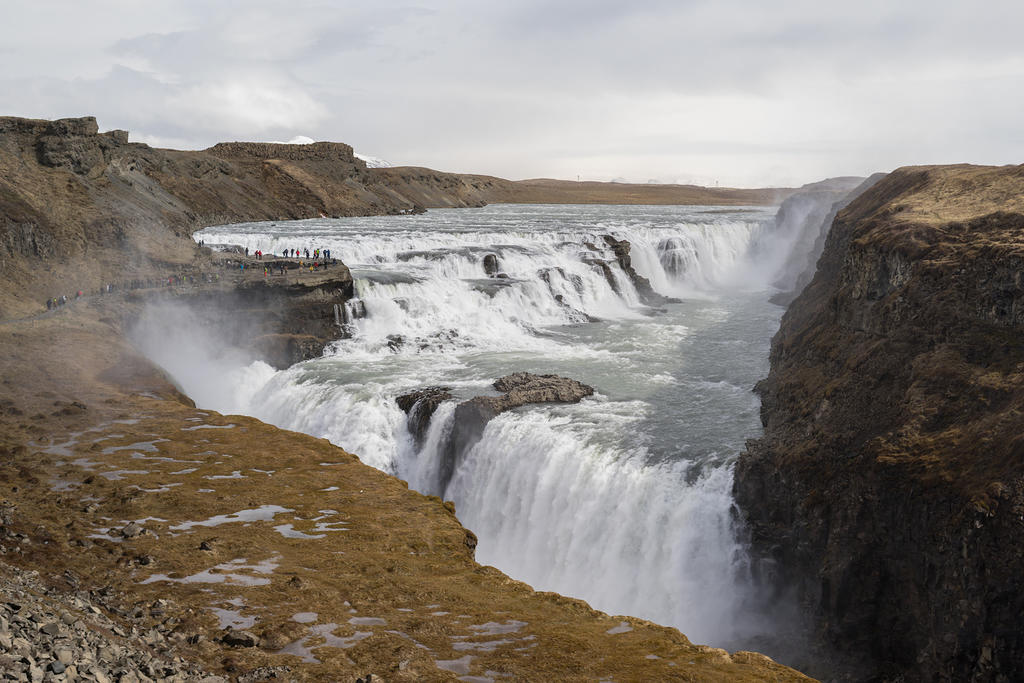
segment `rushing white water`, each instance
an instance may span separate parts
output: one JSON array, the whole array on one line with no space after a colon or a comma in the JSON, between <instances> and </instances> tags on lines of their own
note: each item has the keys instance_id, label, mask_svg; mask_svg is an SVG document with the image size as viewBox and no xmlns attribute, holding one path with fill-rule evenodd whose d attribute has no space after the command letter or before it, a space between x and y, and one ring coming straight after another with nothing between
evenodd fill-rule
<instances>
[{"instance_id":1,"label":"rushing white water","mask_svg":"<svg viewBox=\"0 0 1024 683\"><path fill-rule=\"evenodd\" d=\"M770 210L692 207L500 206L430 212L424 215L232 225L206 229L195 238L277 254L287 248L328 249L354 271L357 299L347 305L346 327L351 336L333 345L323 358L277 372L260 363L225 368L221 357L215 383L208 382L203 350L173 336L182 325L165 314L150 321L141 344L178 379L200 406L252 415L281 426L325 437L359 455L364 462L408 480L416 489L455 500L460 520L479 535L478 558L537 588L580 597L607 612L635 615L678 627L695 641L739 645L772 627L750 606L755 598L731 505L732 464L745 439L759 435L758 403L750 388L766 372L768 344L782 310L766 302L784 249L765 249L774 229ZM425 386L445 385L461 399L488 392L494 378L519 370L565 375L594 386L598 394L576 405L527 406L494 418L445 486L439 482L440 460L456 402L441 405L418 446L394 397ZM608 248L603 235L630 240L633 266L662 294L682 299L654 310L646 306ZM486 255L496 255L499 277L486 276Z\"/></svg>"}]
</instances>

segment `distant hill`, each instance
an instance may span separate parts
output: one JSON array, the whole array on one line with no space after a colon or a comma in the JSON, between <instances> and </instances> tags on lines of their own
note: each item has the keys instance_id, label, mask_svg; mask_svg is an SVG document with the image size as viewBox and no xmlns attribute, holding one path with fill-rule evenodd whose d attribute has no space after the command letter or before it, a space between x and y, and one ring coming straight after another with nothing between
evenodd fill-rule
<instances>
[{"instance_id":1,"label":"distant hill","mask_svg":"<svg viewBox=\"0 0 1024 683\"><path fill-rule=\"evenodd\" d=\"M487 176L463 176L472 184L472 178L489 181L489 187L482 192L485 200L490 203L609 204L698 205L771 205L780 203L794 192L795 188L762 188L758 189L712 188L692 185L654 184L650 183L636 184L616 182L578 182L545 178L516 181L503 181Z\"/></svg>"}]
</instances>

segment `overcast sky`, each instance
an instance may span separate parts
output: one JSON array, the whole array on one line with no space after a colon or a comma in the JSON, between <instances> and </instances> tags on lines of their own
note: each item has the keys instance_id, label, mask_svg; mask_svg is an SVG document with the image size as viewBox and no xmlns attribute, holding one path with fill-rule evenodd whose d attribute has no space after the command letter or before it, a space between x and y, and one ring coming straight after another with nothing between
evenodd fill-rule
<instances>
[{"instance_id":1,"label":"overcast sky","mask_svg":"<svg viewBox=\"0 0 1024 683\"><path fill-rule=\"evenodd\" d=\"M546 177L760 186L801 184L834 175L863 175L908 164L966 162L995 164L1024 163L1024 3L1020 0L862 0L858 2L725 0L462 0L238 1L34 0L4 3L0 32L0 113L41 118L96 115L102 129L127 128L133 140L179 148L203 148L222 140L288 140L295 136L347 142L361 152L394 162L513 178Z\"/></svg>"}]
</instances>

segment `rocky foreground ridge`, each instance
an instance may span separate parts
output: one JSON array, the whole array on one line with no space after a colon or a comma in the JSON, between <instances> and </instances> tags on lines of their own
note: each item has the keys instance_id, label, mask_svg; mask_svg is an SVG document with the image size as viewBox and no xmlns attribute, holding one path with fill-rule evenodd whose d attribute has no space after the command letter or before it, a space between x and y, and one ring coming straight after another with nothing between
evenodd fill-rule
<instances>
[{"instance_id":1,"label":"rocky foreground ridge","mask_svg":"<svg viewBox=\"0 0 1024 683\"><path fill-rule=\"evenodd\" d=\"M235 271L192 243L190 231L218 221L406 211L391 181L376 193L373 178L344 145L281 146L235 143L200 152L177 152L128 143L124 132L99 133L92 118L46 122L0 118L0 506L0 661L9 680L96 681L305 681L598 680L807 680L762 655L694 645L675 629L597 612L581 601L537 591L473 560L476 539L457 521L452 504L416 492L328 442L245 418L199 410L127 341L131 323L159 302L260 323L241 331L287 357L323 343L352 279L343 268L265 276L258 270ZM42 305L48 297L81 289L85 294L52 311ZM429 177L412 170L421 192L441 192ZM473 203L448 187L445 201Z\"/></svg>"},{"instance_id":2,"label":"rocky foreground ridge","mask_svg":"<svg viewBox=\"0 0 1024 683\"><path fill-rule=\"evenodd\" d=\"M790 306L772 343L770 375L756 387L762 399L763 438L749 443L736 468L735 496L751 527L755 546L770 560L781 585L796 586L803 603L815 615L820 636L857 662L848 671L856 679L1009 681L1024 679L1024 468L1024 167L953 166L900 168L863 193L835 217L812 281Z\"/></svg>"}]
</instances>

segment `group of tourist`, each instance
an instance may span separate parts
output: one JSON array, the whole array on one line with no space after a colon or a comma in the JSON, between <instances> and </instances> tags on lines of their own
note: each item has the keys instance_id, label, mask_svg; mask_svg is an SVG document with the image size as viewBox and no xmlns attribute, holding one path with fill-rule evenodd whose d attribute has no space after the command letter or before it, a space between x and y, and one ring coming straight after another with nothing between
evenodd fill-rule
<instances>
[{"instance_id":1,"label":"group of tourist","mask_svg":"<svg viewBox=\"0 0 1024 683\"><path fill-rule=\"evenodd\" d=\"M331 249L314 249L310 252L308 247L305 249L286 249L283 253L284 258L310 258L316 261L321 260L326 261L331 258ZM267 254L261 249L257 249L251 253L255 256L257 261L262 261L264 256L273 256L273 253ZM246 256L249 256L249 247L245 247Z\"/></svg>"},{"instance_id":2,"label":"group of tourist","mask_svg":"<svg viewBox=\"0 0 1024 683\"><path fill-rule=\"evenodd\" d=\"M313 248L312 254L308 248L302 250L298 249L284 249L284 256L287 258L298 258L303 257L307 259L319 260L322 259L324 260L331 259L331 251L328 249Z\"/></svg>"},{"instance_id":3,"label":"group of tourist","mask_svg":"<svg viewBox=\"0 0 1024 683\"><path fill-rule=\"evenodd\" d=\"M47 310L52 310L65 305L68 303L69 299L66 295L60 295L62 296L49 298L46 303L47 307ZM82 294L80 290L76 295L77 300Z\"/></svg>"},{"instance_id":4,"label":"group of tourist","mask_svg":"<svg viewBox=\"0 0 1024 683\"><path fill-rule=\"evenodd\" d=\"M300 249L296 249L290 248L283 251L284 258L301 258L326 261L331 259L331 251L327 249L314 248L311 253L310 248ZM252 252L257 260L262 260L266 254L261 250L256 250ZM244 247L244 252L246 256L250 256L250 251L248 247ZM273 253L268 256L274 257Z\"/></svg>"}]
</instances>

